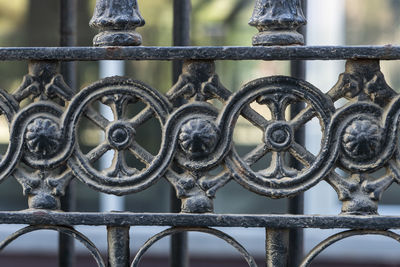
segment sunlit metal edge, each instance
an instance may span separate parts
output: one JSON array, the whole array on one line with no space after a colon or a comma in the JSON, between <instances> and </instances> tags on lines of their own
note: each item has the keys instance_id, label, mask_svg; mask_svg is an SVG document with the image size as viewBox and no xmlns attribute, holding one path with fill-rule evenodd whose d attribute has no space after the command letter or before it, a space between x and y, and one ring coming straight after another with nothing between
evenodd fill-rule
<instances>
[{"instance_id":1,"label":"sunlit metal edge","mask_svg":"<svg viewBox=\"0 0 400 267\"><path fill-rule=\"evenodd\" d=\"M25 210L27 211L5 212L0 212L0 224L19 224L42 225L111 225L118 226L122 225L163 226L183 226L238 227L256 227L279 228L317 228L326 229L330 228L361 229L400 229L400 216L385 216L373 215L367 216L345 215L330 216L314 215L280 215L272 214L268 215L216 214L192 214L152 213L140 213L120 212L98 213L61 212L42 210Z\"/></svg>"},{"instance_id":2,"label":"sunlit metal edge","mask_svg":"<svg viewBox=\"0 0 400 267\"><path fill-rule=\"evenodd\" d=\"M386 46L281 46L259 47L233 46L207 47L195 47L191 46L185 47L124 47L120 46L106 47L10 47L0 48L0 61L31 60L83 61L115 59L116 60L169 60L182 59L205 60L293 60L297 59L310 60L329 60L352 59L371 59L394 60L400 59L400 46L384 45Z\"/></svg>"}]
</instances>

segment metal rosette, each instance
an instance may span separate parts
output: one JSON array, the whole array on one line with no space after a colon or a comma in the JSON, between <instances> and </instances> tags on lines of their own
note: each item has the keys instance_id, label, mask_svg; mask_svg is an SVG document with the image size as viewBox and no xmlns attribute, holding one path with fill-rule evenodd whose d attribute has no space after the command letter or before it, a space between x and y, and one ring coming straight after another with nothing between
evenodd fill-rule
<instances>
[{"instance_id":1,"label":"metal rosette","mask_svg":"<svg viewBox=\"0 0 400 267\"><path fill-rule=\"evenodd\" d=\"M93 113L90 107L96 101L104 101L114 107L114 120L103 125L105 136L104 143L90 155L86 154L76 145L75 151L68 164L77 178L97 190L107 193L122 195L143 190L153 184L160 178L172 159L174 151L165 140L166 135L162 134L161 147L157 155L152 155L139 146L135 141L136 122L124 117L124 106L130 101L139 101L147 105L141 116L156 117L163 128L170 110L169 102L159 93L141 82L121 77L113 77L104 79L85 88L73 98L64 119L71 135L77 136L76 126L84 114ZM111 149L119 155L113 160L113 164L121 164L115 166L115 173L94 168L91 162L99 154ZM125 167L123 158L119 157L128 150L146 162L146 167L141 170ZM96 121L96 114L91 118Z\"/></svg>"},{"instance_id":2,"label":"metal rosette","mask_svg":"<svg viewBox=\"0 0 400 267\"><path fill-rule=\"evenodd\" d=\"M42 101L37 103L32 104L18 113L14 121L13 125L21 130L17 135L24 141L22 158L24 163L33 168L38 169L52 169L61 165L68 157L72 152L72 148L63 145L67 143L61 132L60 121L63 111L61 107L51 102Z\"/></svg>"},{"instance_id":3,"label":"metal rosette","mask_svg":"<svg viewBox=\"0 0 400 267\"><path fill-rule=\"evenodd\" d=\"M1 173L2 177L10 174L21 157L25 164L35 169L53 169L62 165L72 153L74 144L61 126L61 118L64 110L59 106L49 101L41 101L29 105L18 112L14 117L11 124L11 130L10 134L12 142L10 144L0 166ZM3 162L7 162L7 166L6 164L3 170Z\"/></svg>"},{"instance_id":4,"label":"metal rosette","mask_svg":"<svg viewBox=\"0 0 400 267\"><path fill-rule=\"evenodd\" d=\"M171 114L165 129L166 135L170 138L169 142L175 147L177 142L179 144L175 158L178 164L182 167L190 171L206 171L218 165L229 150L229 140L222 141L220 137L220 132L219 125L216 124L216 119L218 112L212 105L202 102L195 102L183 106Z\"/></svg>"},{"instance_id":5,"label":"metal rosette","mask_svg":"<svg viewBox=\"0 0 400 267\"><path fill-rule=\"evenodd\" d=\"M394 139L396 130L394 127L390 132L390 126L385 126L385 118L382 123L383 109L379 106L370 102L356 102L343 107L333 116L331 128L337 137L336 142L340 152L338 159L338 163L341 168L354 173L365 172L373 172L382 167L390 160L396 147L389 145Z\"/></svg>"},{"instance_id":6,"label":"metal rosette","mask_svg":"<svg viewBox=\"0 0 400 267\"><path fill-rule=\"evenodd\" d=\"M220 125L217 122L218 110L212 105L206 102L195 101L184 105L173 112L169 118L165 128L166 141L175 152L174 162L177 166L179 171L176 169L170 169L166 175L167 179L173 184L177 192L178 197L183 198L182 212L208 212L212 210L212 203L210 199L214 197L217 190L226 184L230 179L230 172L224 167L222 171L218 169L223 163L223 161L230 149L231 143L229 138L223 139L221 135Z\"/></svg>"},{"instance_id":7,"label":"metal rosette","mask_svg":"<svg viewBox=\"0 0 400 267\"><path fill-rule=\"evenodd\" d=\"M257 79L246 84L236 93L230 99L219 118L224 133L231 132L239 116L244 108L254 101L268 105L272 115L272 119L267 121L263 131L264 135L263 141L265 148L279 159L281 154L288 152L300 160L307 161L309 166L305 166L300 170L291 169L278 175L272 171L273 165L264 170L254 171L238 154L234 149L226 159L226 164L237 181L246 188L259 194L275 198L291 196L310 188L324 178L332 168L337 156L336 152L332 150L332 134L328 127L335 109L332 100L315 87L305 81L283 76L277 76ZM321 147L318 154L314 156L303 147L296 143L293 136L296 129L294 121L286 121L284 111L290 101L300 101L308 104L309 119L305 119L304 123L316 116L320 120L322 134Z\"/></svg>"},{"instance_id":8,"label":"metal rosette","mask_svg":"<svg viewBox=\"0 0 400 267\"><path fill-rule=\"evenodd\" d=\"M20 150L16 143L10 141L5 155L1 157L0 166L0 182L2 182L13 170L18 161L20 154ZM12 128L11 124L14 117L18 110L19 106L15 99L8 94L4 91L0 89L0 115L4 115L9 126L10 131L10 135L12 138Z\"/></svg>"}]
</instances>

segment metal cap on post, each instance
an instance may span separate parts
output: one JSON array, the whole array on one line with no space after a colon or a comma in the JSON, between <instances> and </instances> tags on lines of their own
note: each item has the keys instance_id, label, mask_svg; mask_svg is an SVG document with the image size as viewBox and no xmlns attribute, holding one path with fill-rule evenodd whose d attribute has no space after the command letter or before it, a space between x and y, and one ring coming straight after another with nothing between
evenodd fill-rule
<instances>
[{"instance_id":1,"label":"metal cap on post","mask_svg":"<svg viewBox=\"0 0 400 267\"><path fill-rule=\"evenodd\" d=\"M304 45L304 36L296 31L301 25L305 25L306 21L302 9L301 0L256 0L256 4L251 18L249 22L250 25L256 27L260 32L254 36L252 42L254 46L292 45Z\"/></svg>"},{"instance_id":2,"label":"metal cap on post","mask_svg":"<svg viewBox=\"0 0 400 267\"><path fill-rule=\"evenodd\" d=\"M137 28L143 26L145 22L139 11L137 1L135 0L97 0L93 16L90 22L91 27L99 29L100 33L95 36L92 43L96 46L138 46L142 44L142 36L134 30Z\"/></svg>"}]
</instances>

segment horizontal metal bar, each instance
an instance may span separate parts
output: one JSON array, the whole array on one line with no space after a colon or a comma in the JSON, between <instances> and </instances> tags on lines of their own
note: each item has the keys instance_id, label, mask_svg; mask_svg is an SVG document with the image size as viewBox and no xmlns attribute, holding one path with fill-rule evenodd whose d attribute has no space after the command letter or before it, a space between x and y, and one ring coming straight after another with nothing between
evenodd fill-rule
<instances>
[{"instance_id":1,"label":"horizontal metal bar","mask_svg":"<svg viewBox=\"0 0 400 267\"><path fill-rule=\"evenodd\" d=\"M329 60L352 59L371 59L394 60L400 59L400 46L395 46L387 45L385 46L286 46L264 47L155 47L42 47L0 48L0 60L4 61L9 60L46 60L69 61L110 60L180 60L184 59L203 60L293 60Z\"/></svg>"},{"instance_id":2,"label":"horizontal metal bar","mask_svg":"<svg viewBox=\"0 0 400 267\"><path fill-rule=\"evenodd\" d=\"M124 226L142 225L143 226L185 226L200 227L204 226L217 227L262 227L279 229L290 228L319 228L324 229L333 228L366 229L400 229L400 216L380 216L376 215L366 216L346 215L332 216L310 215L249 215L201 214L182 214L160 213L141 213L119 212L97 213L60 212L43 210L27 210L29 211L6 212L0 212L0 224L19 224L42 225L95 225Z\"/></svg>"}]
</instances>

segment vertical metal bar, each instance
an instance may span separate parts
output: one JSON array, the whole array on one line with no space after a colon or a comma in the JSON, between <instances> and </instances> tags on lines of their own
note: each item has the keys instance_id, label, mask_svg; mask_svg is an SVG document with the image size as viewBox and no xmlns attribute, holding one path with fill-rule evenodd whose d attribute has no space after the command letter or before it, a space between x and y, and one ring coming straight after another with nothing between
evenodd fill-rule
<instances>
[{"instance_id":1,"label":"vertical metal bar","mask_svg":"<svg viewBox=\"0 0 400 267\"><path fill-rule=\"evenodd\" d=\"M289 229L266 229L266 267L287 267L288 260L289 244Z\"/></svg>"},{"instance_id":2,"label":"vertical metal bar","mask_svg":"<svg viewBox=\"0 0 400 267\"><path fill-rule=\"evenodd\" d=\"M291 229L289 236L289 249L288 266L291 267L298 266L302 260L303 254L304 239L303 234L303 229ZM304 194L300 194L288 200L288 214L304 214ZM298 61L291 61L291 76L297 78L301 79L305 79L306 75L306 65L305 61ZM305 143L305 129L301 128L295 132L295 139L297 143L304 145ZM301 110L305 108L304 103L297 103L291 107L291 112L290 116L293 117L298 114ZM305 17L307 17L307 0L302 0L302 5ZM306 39L306 30L305 25L298 30ZM302 168L297 161L292 161L291 165L295 168Z\"/></svg>"},{"instance_id":3,"label":"vertical metal bar","mask_svg":"<svg viewBox=\"0 0 400 267\"><path fill-rule=\"evenodd\" d=\"M59 235L59 258L58 256L59 262L59 267L71 267L75 266L75 255L74 238L65 234L61 233ZM61 209L65 211L71 211L75 210L75 190L73 180L66 190L65 196L61 198Z\"/></svg>"},{"instance_id":4,"label":"vertical metal bar","mask_svg":"<svg viewBox=\"0 0 400 267\"><path fill-rule=\"evenodd\" d=\"M130 261L129 236L129 232L130 226L120 227L108 226L107 229L108 251L108 266L113 267L129 267Z\"/></svg>"},{"instance_id":5,"label":"vertical metal bar","mask_svg":"<svg viewBox=\"0 0 400 267\"><path fill-rule=\"evenodd\" d=\"M174 0L173 3L173 46L186 46L190 45L190 29L191 7L191 0ZM178 79L179 75L181 74L182 68L182 61L173 61L173 82L175 83Z\"/></svg>"},{"instance_id":6,"label":"vertical metal bar","mask_svg":"<svg viewBox=\"0 0 400 267\"><path fill-rule=\"evenodd\" d=\"M179 233L171 236L170 246L170 267L189 267L188 244L188 237L187 233ZM176 196L174 189L171 189L171 198L170 202L171 208L171 212L176 213L180 212L181 208L181 202Z\"/></svg>"},{"instance_id":7,"label":"vertical metal bar","mask_svg":"<svg viewBox=\"0 0 400 267\"><path fill-rule=\"evenodd\" d=\"M291 229L289 241L290 245L289 254L289 261L288 266L291 267L298 266L300 263L303 256L303 229ZM288 199L288 214L304 214L304 194L302 193L292 198ZM304 79L305 77L305 61L293 61L291 65L291 73L292 77ZM305 143L305 128L300 128L302 129L297 130L294 137L297 143L304 145ZM304 103L297 103L291 106L291 117L293 117L301 111L305 107ZM292 159L291 166L295 168L301 168L298 162Z\"/></svg>"},{"instance_id":8,"label":"vertical metal bar","mask_svg":"<svg viewBox=\"0 0 400 267\"><path fill-rule=\"evenodd\" d=\"M77 0L60 0L60 46L76 46L77 17ZM71 267L75 265L74 238L64 234L59 234L59 267ZM66 62L61 64L61 73L63 76L65 81L72 89L76 88L76 66L75 62ZM75 190L73 180L66 190L65 196L61 198L61 209L65 211L71 211L75 210Z\"/></svg>"},{"instance_id":9,"label":"vertical metal bar","mask_svg":"<svg viewBox=\"0 0 400 267\"><path fill-rule=\"evenodd\" d=\"M303 229L290 229L289 242L290 245L289 250L289 254L288 267L294 267L299 265L303 257L304 249L304 238ZM288 212L291 214L304 214L304 196L305 195L301 194L289 200L289 205Z\"/></svg>"},{"instance_id":10,"label":"vertical metal bar","mask_svg":"<svg viewBox=\"0 0 400 267\"><path fill-rule=\"evenodd\" d=\"M190 28L191 6L191 0L173 0L173 46L186 46L190 45ZM189 266L189 262L187 240L187 233L181 233L171 236L170 262L170 267L185 267ZM171 187L170 202L170 208L171 212L180 212L181 206L181 201L176 198L175 190ZM182 71L182 61L173 61L173 83L175 83Z\"/></svg>"},{"instance_id":11,"label":"vertical metal bar","mask_svg":"<svg viewBox=\"0 0 400 267\"><path fill-rule=\"evenodd\" d=\"M77 0L60 0L61 11L60 18L60 46L76 46L77 26ZM76 62L65 62L61 64L61 72L66 82L72 89L76 89Z\"/></svg>"}]
</instances>

